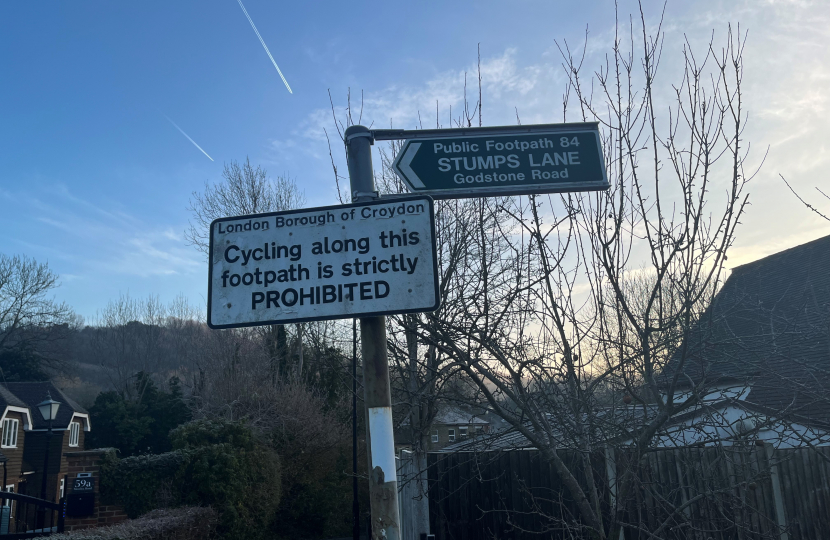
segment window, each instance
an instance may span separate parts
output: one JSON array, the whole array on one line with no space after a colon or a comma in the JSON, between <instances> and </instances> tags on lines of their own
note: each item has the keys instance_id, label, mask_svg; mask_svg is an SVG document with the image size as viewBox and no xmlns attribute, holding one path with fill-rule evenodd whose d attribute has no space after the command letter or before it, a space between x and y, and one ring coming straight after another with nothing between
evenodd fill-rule
<instances>
[{"instance_id":1,"label":"window","mask_svg":"<svg viewBox=\"0 0 830 540\"><path fill-rule=\"evenodd\" d=\"M438 432L437 430L433 430L431 438L432 443L438 443L439 441L439 437Z\"/></svg>"},{"instance_id":2,"label":"window","mask_svg":"<svg viewBox=\"0 0 830 540\"><path fill-rule=\"evenodd\" d=\"M79 443L79 439L80 425L78 422L70 422L70 428L69 447L77 447Z\"/></svg>"},{"instance_id":3,"label":"window","mask_svg":"<svg viewBox=\"0 0 830 540\"><path fill-rule=\"evenodd\" d=\"M459 427L459 434L461 438L467 437L468 433L468 427L466 426L463 426Z\"/></svg>"},{"instance_id":4,"label":"window","mask_svg":"<svg viewBox=\"0 0 830 540\"><path fill-rule=\"evenodd\" d=\"M16 448L17 444L19 420L14 419L7 419L3 421L2 440L0 446L4 448Z\"/></svg>"},{"instance_id":5,"label":"window","mask_svg":"<svg viewBox=\"0 0 830 540\"><path fill-rule=\"evenodd\" d=\"M455 440L455 430L453 429L449 429L448 432L448 441L450 442L454 442Z\"/></svg>"},{"instance_id":6,"label":"window","mask_svg":"<svg viewBox=\"0 0 830 540\"><path fill-rule=\"evenodd\" d=\"M65 488L65 478L62 478L60 482L60 496L61 500L64 496Z\"/></svg>"}]
</instances>

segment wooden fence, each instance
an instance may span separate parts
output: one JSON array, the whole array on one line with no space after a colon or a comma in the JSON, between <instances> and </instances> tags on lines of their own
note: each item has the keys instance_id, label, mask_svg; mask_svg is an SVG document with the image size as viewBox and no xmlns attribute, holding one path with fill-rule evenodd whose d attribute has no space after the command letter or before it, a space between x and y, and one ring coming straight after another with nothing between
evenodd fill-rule
<instances>
[{"instance_id":1,"label":"wooden fence","mask_svg":"<svg viewBox=\"0 0 830 540\"><path fill-rule=\"evenodd\" d=\"M606 528L616 508L627 540L650 538L712 540L801 540L830 537L830 448L773 450L770 445L749 445L741 447L697 447L654 450L636 461L628 450L606 450L590 456L591 472L601 503L601 511ZM551 465L535 450L472 452L428 455L430 527L438 540L589 538L576 506ZM583 487L588 485L584 462L574 451L560 453Z\"/></svg>"}]
</instances>

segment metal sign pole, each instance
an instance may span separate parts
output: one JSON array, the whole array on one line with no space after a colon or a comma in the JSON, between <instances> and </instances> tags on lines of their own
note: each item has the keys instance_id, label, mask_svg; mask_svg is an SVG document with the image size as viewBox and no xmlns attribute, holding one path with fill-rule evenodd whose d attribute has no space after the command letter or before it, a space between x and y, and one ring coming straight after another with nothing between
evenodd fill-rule
<instances>
[{"instance_id":1,"label":"metal sign pole","mask_svg":"<svg viewBox=\"0 0 830 540\"><path fill-rule=\"evenodd\" d=\"M360 519L359 500L357 470L357 410L357 385L356 374L357 354L356 350L357 344L357 320L353 318L352 339L353 337L352 350L352 428L353 446L352 450L353 484L353 540L359 540L360 534Z\"/></svg>"},{"instance_id":2,"label":"metal sign pole","mask_svg":"<svg viewBox=\"0 0 830 540\"><path fill-rule=\"evenodd\" d=\"M369 460L370 502L372 521L372 540L401 540L399 522L398 497L388 362L385 316L360 318L361 343L363 362L364 392L367 421L367 451ZM367 202L379 197L374 185L371 149L374 140L369 129L363 126L355 125L348 128L345 133L348 167L353 202Z\"/></svg>"}]
</instances>

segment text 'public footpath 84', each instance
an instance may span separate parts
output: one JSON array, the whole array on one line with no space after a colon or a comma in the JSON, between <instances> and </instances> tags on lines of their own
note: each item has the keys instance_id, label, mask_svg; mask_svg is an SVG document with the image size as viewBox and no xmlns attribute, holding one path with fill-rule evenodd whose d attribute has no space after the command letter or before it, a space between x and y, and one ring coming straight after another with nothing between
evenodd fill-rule
<instances>
[{"instance_id":1,"label":"text 'public footpath 84'","mask_svg":"<svg viewBox=\"0 0 830 540\"><path fill-rule=\"evenodd\" d=\"M398 313L433 311L439 306L433 201L429 196L218 219L211 224L208 305L208 325L213 328L274 324Z\"/></svg>"},{"instance_id":2,"label":"text 'public footpath 84'","mask_svg":"<svg viewBox=\"0 0 830 540\"><path fill-rule=\"evenodd\" d=\"M428 194L437 199L601 190L608 189L608 185L598 125L594 123L518 126L507 127L435 130L410 133L392 166L413 192Z\"/></svg>"}]
</instances>

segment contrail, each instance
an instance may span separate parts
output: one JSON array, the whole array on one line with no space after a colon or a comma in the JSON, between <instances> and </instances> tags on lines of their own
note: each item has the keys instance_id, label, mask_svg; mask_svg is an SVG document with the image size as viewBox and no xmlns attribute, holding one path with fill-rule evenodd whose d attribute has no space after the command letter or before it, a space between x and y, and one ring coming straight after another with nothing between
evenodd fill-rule
<instances>
[{"instance_id":1,"label":"contrail","mask_svg":"<svg viewBox=\"0 0 830 540\"><path fill-rule=\"evenodd\" d=\"M212 157L207 154L195 141L191 138L171 119L165 115L164 115L166 119L192 143L197 148L207 157L212 161L214 161Z\"/></svg>"},{"instance_id":2,"label":"contrail","mask_svg":"<svg viewBox=\"0 0 830 540\"><path fill-rule=\"evenodd\" d=\"M262 45L272 62L289 92L289 93L294 94L289 84L275 61L263 39L259 33L254 23L248 14L248 13L241 0L237 0L239 4L260 41Z\"/></svg>"}]
</instances>

